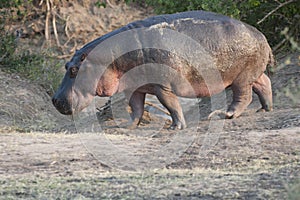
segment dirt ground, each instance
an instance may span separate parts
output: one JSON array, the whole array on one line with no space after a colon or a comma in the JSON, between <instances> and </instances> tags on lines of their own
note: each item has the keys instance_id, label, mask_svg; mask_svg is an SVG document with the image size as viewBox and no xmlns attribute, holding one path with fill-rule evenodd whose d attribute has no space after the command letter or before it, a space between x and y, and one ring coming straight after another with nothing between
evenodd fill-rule
<instances>
[{"instance_id":1,"label":"dirt ground","mask_svg":"<svg viewBox=\"0 0 300 200\"><path fill-rule=\"evenodd\" d=\"M17 76L0 72L1 93L0 166L0 198L6 199L11 198L71 198L128 199L132 198L141 199L214 199L218 198L251 199L295 199L299 197L300 154L299 57L294 55L290 63L272 75L275 106L273 112L265 113L254 113L259 106L258 99L254 99L248 110L239 119L210 121L205 118L210 111L210 99L202 99L199 109L202 114L197 124L190 124L190 127L182 131L169 131L163 128L169 121L150 112L145 112L144 121L135 132L122 128L122 123L117 124L119 119L113 120L114 104L99 115L102 131L95 133L97 129L93 121L86 122L87 118L72 120L57 113L51 104L50 98L43 89ZM188 111L185 114L188 120L198 116ZM215 128L222 123L221 130ZM94 126L94 132L88 133L93 131L89 126ZM228 101L230 101L230 92L228 92ZM118 105L118 100L112 103Z\"/></svg>"},{"instance_id":2,"label":"dirt ground","mask_svg":"<svg viewBox=\"0 0 300 200\"><path fill-rule=\"evenodd\" d=\"M81 116L72 119L58 113L52 105L51 100L43 88L20 77L0 71L0 199L145 199L300 199L300 54L292 54L278 60L278 64L271 77L274 100L274 112L255 113L259 106L258 98L253 94L253 102L242 116L236 119L224 120L219 119L207 120L207 116L211 111L212 104L209 97L187 103L185 114L189 127L181 131L170 131L164 128L169 124L168 116L158 109L159 105L152 102L147 104L143 122L135 131L123 128L126 116L125 107L119 106L125 101L120 97L112 98L110 107L105 104L108 99L96 99L95 106ZM231 100L231 91L226 91L227 105Z\"/></svg>"}]
</instances>

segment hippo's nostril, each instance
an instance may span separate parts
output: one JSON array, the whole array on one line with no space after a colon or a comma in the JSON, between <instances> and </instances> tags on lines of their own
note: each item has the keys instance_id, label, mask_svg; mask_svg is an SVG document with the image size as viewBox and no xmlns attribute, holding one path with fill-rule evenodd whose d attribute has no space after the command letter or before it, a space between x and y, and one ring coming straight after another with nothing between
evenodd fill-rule
<instances>
[{"instance_id":1,"label":"hippo's nostril","mask_svg":"<svg viewBox=\"0 0 300 200\"><path fill-rule=\"evenodd\" d=\"M65 115L71 115L72 113L72 109L70 104L62 99L53 97L52 100L52 102L55 108L61 113Z\"/></svg>"},{"instance_id":2,"label":"hippo's nostril","mask_svg":"<svg viewBox=\"0 0 300 200\"><path fill-rule=\"evenodd\" d=\"M56 98L52 98L52 102L54 106L55 105L56 107L57 103L57 99Z\"/></svg>"}]
</instances>

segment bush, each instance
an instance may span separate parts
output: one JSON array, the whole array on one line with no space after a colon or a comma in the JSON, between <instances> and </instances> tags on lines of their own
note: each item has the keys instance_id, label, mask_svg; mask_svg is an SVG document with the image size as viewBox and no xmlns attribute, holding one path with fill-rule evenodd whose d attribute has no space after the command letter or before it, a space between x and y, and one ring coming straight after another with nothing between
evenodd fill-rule
<instances>
[{"instance_id":1,"label":"bush","mask_svg":"<svg viewBox=\"0 0 300 200\"><path fill-rule=\"evenodd\" d=\"M226 1L222 0L191 0L187 1L183 0L147 0L143 1L135 0L131 0L138 3L143 3L154 8L155 12L159 14L179 12L193 10L203 10L215 12L229 16L238 19L256 27L264 33L270 43L276 50L285 47L286 50L290 50L290 46L285 46L289 43L281 33L287 26L289 29L289 34L293 39L295 41L299 43L300 39L300 5L298 0L272 0L268 1L264 0L230 0ZM268 15L262 22L261 20ZM130 3L130 0L126 1Z\"/></svg>"},{"instance_id":2,"label":"bush","mask_svg":"<svg viewBox=\"0 0 300 200\"><path fill-rule=\"evenodd\" d=\"M4 26L23 19L27 12L29 7L37 3L39 1L31 0L0 0L0 14L1 12L0 21L0 68L4 71L12 73L16 73L22 76L43 86L46 90L48 94L52 95L59 85L63 74L59 72L61 66L59 62L53 57L49 49L44 51L45 52L32 53L28 50L18 47L18 40L19 38L15 35L6 31Z\"/></svg>"},{"instance_id":3,"label":"bush","mask_svg":"<svg viewBox=\"0 0 300 200\"><path fill-rule=\"evenodd\" d=\"M16 36L6 33L3 27L0 30L0 68L4 71L12 73L16 73L41 85L45 88L48 94L52 95L54 91L58 88L63 74L59 72L61 65L56 60L50 53L49 50L38 54L34 53L31 53L27 50L21 50L17 49L17 43Z\"/></svg>"}]
</instances>

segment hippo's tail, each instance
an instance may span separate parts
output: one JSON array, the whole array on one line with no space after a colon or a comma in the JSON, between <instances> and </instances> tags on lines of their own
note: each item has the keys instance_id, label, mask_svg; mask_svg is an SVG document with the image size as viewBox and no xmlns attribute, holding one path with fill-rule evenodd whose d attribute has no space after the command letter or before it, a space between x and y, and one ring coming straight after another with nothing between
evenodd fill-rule
<instances>
[{"instance_id":1,"label":"hippo's tail","mask_svg":"<svg viewBox=\"0 0 300 200\"><path fill-rule=\"evenodd\" d=\"M266 68L267 74L268 76L272 75L274 73L276 64L276 60L274 58L274 54L273 56L272 50L270 50L269 55L269 59L267 69Z\"/></svg>"},{"instance_id":2,"label":"hippo's tail","mask_svg":"<svg viewBox=\"0 0 300 200\"><path fill-rule=\"evenodd\" d=\"M275 61L274 56L272 52L273 51L270 51L269 56L269 60L268 65L272 67L275 67L276 65L276 59Z\"/></svg>"}]
</instances>

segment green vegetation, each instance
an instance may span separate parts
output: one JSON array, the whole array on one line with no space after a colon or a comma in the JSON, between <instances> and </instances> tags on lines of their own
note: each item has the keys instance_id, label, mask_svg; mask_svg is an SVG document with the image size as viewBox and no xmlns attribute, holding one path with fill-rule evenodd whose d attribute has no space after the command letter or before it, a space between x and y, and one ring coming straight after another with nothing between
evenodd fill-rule
<instances>
[{"instance_id":1,"label":"green vegetation","mask_svg":"<svg viewBox=\"0 0 300 200\"><path fill-rule=\"evenodd\" d=\"M299 43L300 39L300 4L298 0L272 0L268 1L264 0L247 0L243 1L239 0L230 0L226 1L222 0L191 0L187 1L183 0L147 0L143 1L137 0L131 0L135 2L153 7L156 13L172 13L193 10L205 10L219 13L236 18L256 27L265 34L272 47L276 50L282 50L282 49L290 51L290 46L288 40L280 33L286 28L288 28L288 34L294 41ZM126 2L131 2L130 0Z\"/></svg>"},{"instance_id":2,"label":"green vegetation","mask_svg":"<svg viewBox=\"0 0 300 200\"><path fill-rule=\"evenodd\" d=\"M1 34L0 43L0 68L4 71L12 73L16 73L41 85L45 88L48 94L52 95L53 93L58 87L62 78L62 73L58 73L62 65L51 56L49 50L44 52L38 53L32 53L28 51L24 50L18 51L15 36L9 34L5 34L3 30L0 30Z\"/></svg>"},{"instance_id":3,"label":"green vegetation","mask_svg":"<svg viewBox=\"0 0 300 200\"><path fill-rule=\"evenodd\" d=\"M6 18L5 17L0 20L0 69L4 71L12 73L16 73L41 85L45 88L48 94L52 95L59 85L62 75L59 71L62 65L51 55L50 49L46 49L45 51L37 53L33 53L26 49L22 49L22 48L18 46L18 40L19 38L15 35L6 31L4 27ZM12 16L7 13L4 13L6 17ZM1 1L1 7L3 2Z\"/></svg>"}]
</instances>

